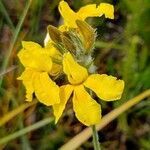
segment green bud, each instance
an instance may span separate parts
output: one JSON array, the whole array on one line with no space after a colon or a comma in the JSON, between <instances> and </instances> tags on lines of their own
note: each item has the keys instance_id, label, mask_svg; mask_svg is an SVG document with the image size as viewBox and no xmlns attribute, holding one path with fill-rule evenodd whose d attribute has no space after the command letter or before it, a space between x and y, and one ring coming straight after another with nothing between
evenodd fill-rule
<instances>
[{"instance_id":1,"label":"green bud","mask_svg":"<svg viewBox=\"0 0 150 150\"><path fill-rule=\"evenodd\" d=\"M63 35L70 39L70 32L69 31L65 31L64 30Z\"/></svg>"},{"instance_id":2,"label":"green bud","mask_svg":"<svg viewBox=\"0 0 150 150\"><path fill-rule=\"evenodd\" d=\"M55 27L51 25L50 24L47 28L49 34L53 42L54 41L56 43L60 43L61 41L61 36L62 32L60 31Z\"/></svg>"},{"instance_id":3,"label":"green bud","mask_svg":"<svg viewBox=\"0 0 150 150\"><path fill-rule=\"evenodd\" d=\"M95 30L87 23L85 21L77 20L76 23L80 32L83 37L83 44L85 49L85 53L87 53L91 52L92 49L95 41L96 35Z\"/></svg>"},{"instance_id":4,"label":"green bud","mask_svg":"<svg viewBox=\"0 0 150 150\"><path fill-rule=\"evenodd\" d=\"M63 43L53 43L53 45L62 55L66 52L67 52L63 45L61 44Z\"/></svg>"},{"instance_id":5,"label":"green bud","mask_svg":"<svg viewBox=\"0 0 150 150\"><path fill-rule=\"evenodd\" d=\"M70 51L73 55L74 53L75 55L76 49L73 43L67 36L61 35L61 39L64 46L66 50Z\"/></svg>"}]
</instances>

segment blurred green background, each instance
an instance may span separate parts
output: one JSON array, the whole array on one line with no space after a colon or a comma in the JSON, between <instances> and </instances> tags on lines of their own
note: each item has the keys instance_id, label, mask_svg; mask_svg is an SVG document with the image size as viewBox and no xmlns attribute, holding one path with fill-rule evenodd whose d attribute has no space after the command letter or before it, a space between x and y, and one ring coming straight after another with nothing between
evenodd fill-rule
<instances>
[{"instance_id":1,"label":"blurred green background","mask_svg":"<svg viewBox=\"0 0 150 150\"><path fill-rule=\"evenodd\" d=\"M84 129L86 127L78 122L73 113L71 103L68 103L68 106L63 116L57 125L54 124L52 109L39 103L34 103L26 109L21 107L25 102L25 89L21 82L15 79L22 73L23 68L17 57L17 53L21 47L21 41L24 40L33 41L42 44L46 34L46 27L50 24L55 26L59 26L62 20L58 11L58 6L59 0L35 0L31 1L23 0L0 0L0 85L0 119L6 115L7 113L20 108L22 111L0 127L0 149L9 150L54 150L58 148ZM73 10L77 10L82 6L92 3L109 2L115 6L115 19L113 20L106 19L102 16L101 18L88 19L89 23L95 28L97 28L97 40L95 44L95 59L99 74L100 73L105 73L113 75L123 79L126 85L122 99L117 102L109 102L111 103L100 102L102 106L104 115L133 97L150 87L150 4L150 0L80 0L66 0ZM99 132L99 136L102 148L103 150L150 150L150 102L148 98L127 111ZM88 149L92 149L92 137L79 148L79 150ZM24 10L29 6L30 3L30 7L24 20L22 14ZM23 22L20 32L16 30L20 28L18 21ZM16 132L20 130L20 135ZM7 116L11 118L11 114ZM28 125L28 130L25 129ZM30 128L31 125L34 129ZM17 37L17 32L19 33Z\"/></svg>"}]
</instances>

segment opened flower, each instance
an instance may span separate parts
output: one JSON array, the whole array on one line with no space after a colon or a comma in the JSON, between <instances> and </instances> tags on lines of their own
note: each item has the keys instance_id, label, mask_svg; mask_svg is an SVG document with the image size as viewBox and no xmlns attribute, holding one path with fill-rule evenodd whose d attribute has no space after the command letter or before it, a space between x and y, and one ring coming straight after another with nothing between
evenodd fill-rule
<instances>
[{"instance_id":1,"label":"opened flower","mask_svg":"<svg viewBox=\"0 0 150 150\"><path fill-rule=\"evenodd\" d=\"M90 4L85 6L81 8L80 8L78 12L74 12L65 1L62 0L59 4L59 10L61 14L64 19L64 25L65 25L72 28L76 28L76 20L80 20L84 21L86 18L91 17L99 17L103 15L105 15L106 18L114 19L114 9L113 5L105 3L102 3L97 6L95 5L97 4Z\"/></svg>"},{"instance_id":2,"label":"opened flower","mask_svg":"<svg viewBox=\"0 0 150 150\"><path fill-rule=\"evenodd\" d=\"M54 52L53 53L53 49L49 49L43 48L38 44L33 42L22 42L23 50L22 48L18 55L18 56L21 62L24 66L25 67L25 71L22 74L18 79L23 81L24 86L25 84L26 92L26 97L27 101L32 101L33 95L34 92L35 94L35 95L41 103L42 103L48 106L55 104L60 102L59 93L59 87L53 82L49 76L49 74L51 74L53 66L51 56Z\"/></svg>"},{"instance_id":3,"label":"opened flower","mask_svg":"<svg viewBox=\"0 0 150 150\"><path fill-rule=\"evenodd\" d=\"M89 75L87 69L77 63L74 59L70 53L66 53L65 55L64 53L63 64L63 70L64 72L67 76L70 84L64 85L60 87L60 103L58 104L53 105L54 113L57 122L62 114L66 104L69 98L70 98L73 92L73 108L75 112L75 114L79 121L88 126L96 124L100 122L101 118L101 107L91 96L87 91L89 91L86 89L89 89L93 91L99 98L105 101L112 101L120 99L124 88L124 81L122 80L117 80L115 77L106 75L107 74L98 75L100 74L95 74Z\"/></svg>"}]
</instances>

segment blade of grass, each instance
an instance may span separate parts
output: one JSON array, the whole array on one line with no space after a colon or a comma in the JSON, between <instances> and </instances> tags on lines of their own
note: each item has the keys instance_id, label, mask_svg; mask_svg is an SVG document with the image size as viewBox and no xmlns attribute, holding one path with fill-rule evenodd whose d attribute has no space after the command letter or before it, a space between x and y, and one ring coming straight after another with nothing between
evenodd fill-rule
<instances>
[{"instance_id":1,"label":"blade of grass","mask_svg":"<svg viewBox=\"0 0 150 150\"><path fill-rule=\"evenodd\" d=\"M30 145L29 138L28 139L27 135L22 135L24 136L21 136L19 140L20 140L21 144L22 143L20 148L23 150L27 150L25 149L30 150L32 150ZM19 113L18 117L17 115L18 119L18 120L15 125L16 125L18 130L20 130L24 128L24 116L23 118L24 114L25 113ZM14 109L18 107L19 107L19 102L17 101L16 100L15 96L12 96L12 104ZM21 99L22 96L19 97L21 98L17 97L19 98L17 99ZM35 107L37 106L33 106L33 108Z\"/></svg>"},{"instance_id":2,"label":"blade of grass","mask_svg":"<svg viewBox=\"0 0 150 150\"><path fill-rule=\"evenodd\" d=\"M11 119L26 109L31 106L37 103L37 101L33 101L33 102L23 104L10 112L9 112L1 118L0 119L0 126L4 125L6 123Z\"/></svg>"},{"instance_id":3,"label":"blade of grass","mask_svg":"<svg viewBox=\"0 0 150 150\"><path fill-rule=\"evenodd\" d=\"M1 71L4 72L5 72L6 68L8 64L9 60L10 57L15 44L17 40L17 38L18 36L24 21L28 11L31 4L32 0L28 0L25 7L23 12L21 16L14 32L11 42L10 46L6 55L6 58L4 58L4 62L3 60ZM0 79L0 90L1 88L2 83L3 79L3 75Z\"/></svg>"},{"instance_id":4,"label":"blade of grass","mask_svg":"<svg viewBox=\"0 0 150 150\"><path fill-rule=\"evenodd\" d=\"M23 129L16 132L5 137L0 139L0 144L3 144L8 142L12 140L25 134L32 131L42 127L52 122L54 119L49 117L49 118L44 119L34 124Z\"/></svg>"},{"instance_id":5,"label":"blade of grass","mask_svg":"<svg viewBox=\"0 0 150 150\"><path fill-rule=\"evenodd\" d=\"M33 1L32 7L33 5L32 10L32 15L34 16L31 21L30 23L31 25L30 24L31 27L30 32L31 36L35 35L34 37L35 39L40 37L36 35L40 32L39 31L39 25L41 24L39 24L42 13L41 13L43 5L45 4L45 0L41 0L43 1Z\"/></svg>"},{"instance_id":6,"label":"blade of grass","mask_svg":"<svg viewBox=\"0 0 150 150\"><path fill-rule=\"evenodd\" d=\"M0 77L12 71L18 67L14 65L14 66L9 67L5 72L0 72Z\"/></svg>"},{"instance_id":7,"label":"blade of grass","mask_svg":"<svg viewBox=\"0 0 150 150\"><path fill-rule=\"evenodd\" d=\"M129 108L133 106L142 100L150 96L150 89L148 90L147 90L135 97L129 100L125 103L123 104L119 107L115 109L103 117L100 124L96 126L97 131L101 130L103 128L112 121L125 111L129 109ZM80 133L74 137L67 143L63 145L60 149L61 150L74 150L76 149L87 140L92 136L92 132L91 127L90 129L89 127L85 129Z\"/></svg>"},{"instance_id":8,"label":"blade of grass","mask_svg":"<svg viewBox=\"0 0 150 150\"><path fill-rule=\"evenodd\" d=\"M9 14L8 14L6 9L2 1L3 0L0 0L0 10L3 15L5 18L10 27L14 32L15 28L9 16Z\"/></svg>"},{"instance_id":9,"label":"blade of grass","mask_svg":"<svg viewBox=\"0 0 150 150\"><path fill-rule=\"evenodd\" d=\"M30 145L29 138L28 139L27 135L22 135L20 138L20 140L22 144L21 145L21 149L24 150L32 150ZM25 129L24 128L24 123L23 114L20 114L19 117L19 130Z\"/></svg>"}]
</instances>

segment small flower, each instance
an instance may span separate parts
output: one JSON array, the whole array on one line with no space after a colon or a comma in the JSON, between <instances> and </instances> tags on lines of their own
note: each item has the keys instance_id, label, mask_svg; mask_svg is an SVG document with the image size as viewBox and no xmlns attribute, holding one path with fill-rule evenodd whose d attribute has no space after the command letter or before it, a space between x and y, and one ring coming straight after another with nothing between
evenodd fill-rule
<instances>
[{"instance_id":1,"label":"small flower","mask_svg":"<svg viewBox=\"0 0 150 150\"><path fill-rule=\"evenodd\" d=\"M75 61L70 53L66 53L65 55L64 53L63 64L63 70L64 72L67 76L70 84L64 85L60 87L60 103L58 104L53 105L54 113L57 122L62 114L66 104L72 93L73 93L73 108L75 112L75 114L79 121L88 126L96 124L100 122L101 118L101 107L90 95L86 90L85 87L91 90L101 99L105 101L112 101L120 99L124 88L124 81L122 80L117 80L115 77L104 74L98 75L100 74L93 74L89 75L87 69L80 65Z\"/></svg>"},{"instance_id":2,"label":"small flower","mask_svg":"<svg viewBox=\"0 0 150 150\"><path fill-rule=\"evenodd\" d=\"M97 4L90 4L85 6L81 8L80 8L78 12L74 12L65 1L62 0L59 4L59 10L61 14L64 19L64 24L67 26L72 28L76 28L76 20L80 20L84 21L86 18L91 17L99 17L103 15L105 15L106 18L114 19L114 9L113 5L105 3L102 3L97 6L95 5Z\"/></svg>"},{"instance_id":3,"label":"small flower","mask_svg":"<svg viewBox=\"0 0 150 150\"><path fill-rule=\"evenodd\" d=\"M55 104L60 102L59 93L59 87L53 82L49 76L51 73L53 66L51 56L55 54L55 50L53 49L42 48L39 44L32 42L22 42L23 49L18 53L18 56L21 62L24 66L25 67L25 71L22 74L18 79L21 80L23 80L23 84L25 85L26 91L26 95L27 101L32 101L33 95L34 92L37 98L38 98L40 102L48 106L51 105Z\"/></svg>"}]
</instances>

